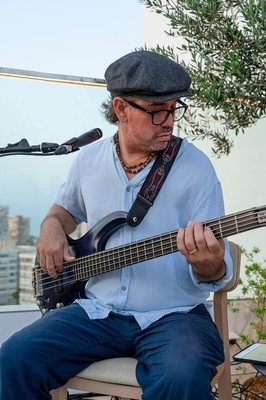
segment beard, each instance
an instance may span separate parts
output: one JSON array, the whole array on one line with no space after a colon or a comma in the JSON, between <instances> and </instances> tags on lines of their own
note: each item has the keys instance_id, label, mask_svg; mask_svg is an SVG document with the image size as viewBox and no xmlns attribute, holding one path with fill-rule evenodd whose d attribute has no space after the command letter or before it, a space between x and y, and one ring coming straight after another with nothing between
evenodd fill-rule
<instances>
[{"instance_id":1,"label":"beard","mask_svg":"<svg viewBox=\"0 0 266 400\"><path fill-rule=\"evenodd\" d=\"M145 131L140 130L136 133L134 126L131 126L127 131L128 138L127 139L129 145L133 151L156 152L163 150L166 148L173 132L173 126L158 126L156 130L150 135L145 135Z\"/></svg>"},{"instance_id":2,"label":"beard","mask_svg":"<svg viewBox=\"0 0 266 400\"><path fill-rule=\"evenodd\" d=\"M173 127L160 127L159 129L155 131L152 137L151 144L151 151L159 151L165 149L167 146L172 134L173 134Z\"/></svg>"}]
</instances>

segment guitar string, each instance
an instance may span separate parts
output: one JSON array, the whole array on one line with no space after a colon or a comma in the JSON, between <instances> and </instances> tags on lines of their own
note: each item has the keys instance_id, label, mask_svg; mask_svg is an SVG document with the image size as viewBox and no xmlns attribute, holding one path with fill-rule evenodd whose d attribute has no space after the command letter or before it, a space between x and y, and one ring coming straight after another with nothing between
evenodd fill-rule
<instances>
[{"instance_id":1,"label":"guitar string","mask_svg":"<svg viewBox=\"0 0 266 400\"><path fill-rule=\"evenodd\" d=\"M159 251L159 255L164 255L170 252L178 251L176 243L169 242L169 236L173 236L175 241L177 231L173 231L151 238L146 239L115 248L81 257L72 263L64 263L63 265L69 265L74 267L74 268L80 266L79 275L81 276L83 272L87 272L89 262L97 258L97 264L93 269L93 265L91 265L90 274L77 280L85 280L100 273L105 273L111 271L112 269L104 269L106 265L110 266L110 261L113 263L121 262L121 257L114 257L119 249L123 248L122 262L126 261L128 256L127 252L133 247L134 250L129 252L130 257L132 260L132 264L128 263L127 265L132 265L138 262L141 262L147 259L159 257L156 253L158 244L160 250L165 240L167 245L164 245L163 251ZM73 274L73 267L69 272L64 273L65 277L63 283L60 282L56 284L57 279L53 279L42 270L40 274L48 276L42 278L43 288L47 289L49 284L54 288L59 287L63 284L74 283L72 282L66 282L72 278L77 279L75 272ZM227 224L223 224L223 229L221 233L221 221L216 222L216 226L212 226L212 231L218 230L223 236L230 235L231 232L236 233L235 231L236 221L228 219ZM249 227L259 227L258 225L254 226L254 213L245 217L246 212L242 214L245 219L242 218L242 221L238 221L238 231L240 232ZM210 221L204 225L207 226L211 226ZM117 269L122 267L117 267L117 263L113 269ZM143 256L144 253L145 259L140 260ZM228 218L227 217L223 217L223 221ZM83 268L82 266L86 261L86 264ZM155 246L151 247L151 242ZM140 251L144 252L142 255Z\"/></svg>"},{"instance_id":2,"label":"guitar string","mask_svg":"<svg viewBox=\"0 0 266 400\"><path fill-rule=\"evenodd\" d=\"M75 266L82 265L85 261L89 262L91 258L91 262L95 258L102 258L100 261L110 264L110 257L107 256L113 255L112 256L119 250L119 246L117 248L106 250L102 252L91 254L90 255L81 257L77 260L70 264L71 265L72 264L75 268ZM148 245L145 243L150 241L149 238L139 242L134 242L140 245L137 249L138 260L132 260L132 264L139 261L140 256L140 252L139 251L142 246L143 250L143 251L148 250L144 248ZM169 241L168 235L169 237L172 233L172 235L176 235L176 232L171 233L170 231L170 233L159 236L160 244L161 245L162 245L162 241L165 240ZM103 270L102 271L103 267L102 265L100 268L96 266L95 268L90 271L93 273L98 271L102 273L108 272L110 269L106 271L107 270ZM127 252L126 247L129 247L129 251L133 244L132 243L125 246L122 246L123 250L123 258L127 258L126 254ZM170 244L170 248L167 250L166 246L163 250L171 251L173 251L172 246L172 244ZM130 252L130 256L134 259L134 252ZM77 277L75 276L77 275L73 274L68 277L68 279L72 277ZM119 258L117 259L113 259L111 260L115 262L120 259ZM83 269L86 271L88 266L87 264ZM47 280L51 280L51 276L47 276ZM154 248L151 248L152 252L154 253ZM43 271L43 275L48 275ZM156 242L156 238L152 238L155 239L152 241ZM246 223L245 227L249 226ZM154 257L159 256L154 254ZM70 272L71 273L73 272L73 268ZM166 253L165 251L162 254L162 255ZM144 255L147 255L146 251ZM165 235L168 237L166 238L165 239ZM84 277L86 278L84 279L88 278L90 277ZM150 257L153 258L153 255ZM155 246L155 250L156 252L156 248ZM176 247L176 251L178 250ZM65 265L68 263L64 263ZM127 264L130 265L130 263Z\"/></svg>"},{"instance_id":3,"label":"guitar string","mask_svg":"<svg viewBox=\"0 0 266 400\"><path fill-rule=\"evenodd\" d=\"M87 260L87 264L83 268L80 268L79 274L80 276L78 280L83 280L87 279L91 276L96 275L107 272L112 270L110 267L110 255L113 256L111 261L116 263L114 269L118 269L117 260L120 260L120 267L126 266L125 264L127 255L125 250L122 259L116 258L113 257L116 253L116 249L110 249L103 253L96 253L96 258L100 259L98 263L100 267L98 265L90 270L91 273L90 276L86 276L82 277L82 272L87 272L88 267L88 261L93 261L93 255L87 256L82 257L78 262L73 262L77 268L79 264L82 267L82 265ZM137 253L130 252L130 262L126 265L130 265L139 262L143 261L150 258L155 258L161 255L167 254L178 250L176 246L170 243L169 242L169 238L167 238L167 248L165 245L164 251L159 251L154 248L147 248L145 242L141 247L137 249ZM73 274L73 270L64 273L65 277L65 281L73 277L77 279L76 275ZM49 282L52 278L48 276L42 280L45 287L45 283L44 280L48 278ZM161 243L161 246L166 238L162 238ZM108 267L107 271L105 265L108 265L109 269ZM72 282L64 282L67 284ZM175 239L176 234L173 234ZM58 286L59 286L63 283L59 283ZM141 259L145 256L144 260ZM56 280L51 281L54 283ZM43 273L47 275L44 271ZM101 254L100 258L99 254Z\"/></svg>"}]
</instances>

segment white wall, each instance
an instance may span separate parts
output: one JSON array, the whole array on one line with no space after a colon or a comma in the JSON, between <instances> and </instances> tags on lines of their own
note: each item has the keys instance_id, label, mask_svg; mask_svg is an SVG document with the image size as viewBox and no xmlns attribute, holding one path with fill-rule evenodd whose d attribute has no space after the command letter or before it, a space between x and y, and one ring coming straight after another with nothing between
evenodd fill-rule
<instances>
[{"instance_id":1,"label":"white wall","mask_svg":"<svg viewBox=\"0 0 266 400\"><path fill-rule=\"evenodd\" d=\"M257 206L261 206L266 204L266 187L265 183L266 161L265 153L266 145L266 118L259 121L256 125L246 130L244 134L239 134L237 137L233 136L235 145L230 155L218 159L213 156L211 150L212 143L208 141L195 141L194 144L207 154L210 158L217 172L223 188L225 204L226 214L230 214ZM176 44L175 40L166 36L164 30L168 30L167 21L163 16L154 13L143 7L142 22L142 45L146 44L149 47L157 44L164 45L171 45ZM230 237L230 240L234 241L250 251L254 246L261 248L261 254L258 261L262 261L266 256L266 228L261 228ZM184 55L180 54L180 58L185 60ZM242 257L242 266L245 260Z\"/></svg>"},{"instance_id":2,"label":"white wall","mask_svg":"<svg viewBox=\"0 0 266 400\"><path fill-rule=\"evenodd\" d=\"M21 329L41 317L41 313L37 306L30 305L28 306L21 306L15 305L17 306L5 306L7 307L2 306L0 310L0 347L3 342L15 332Z\"/></svg>"}]
</instances>

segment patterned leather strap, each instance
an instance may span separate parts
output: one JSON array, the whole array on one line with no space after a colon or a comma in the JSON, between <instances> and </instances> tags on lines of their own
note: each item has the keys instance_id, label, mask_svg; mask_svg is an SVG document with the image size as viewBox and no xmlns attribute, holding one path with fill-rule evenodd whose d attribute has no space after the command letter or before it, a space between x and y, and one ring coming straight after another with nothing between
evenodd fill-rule
<instances>
[{"instance_id":1,"label":"patterned leather strap","mask_svg":"<svg viewBox=\"0 0 266 400\"><path fill-rule=\"evenodd\" d=\"M177 155L181 145L182 139L176 136L172 136L165 150L158 153L157 157L153 166L151 170L143 184L132 206L127 215L127 222L131 227L135 227L139 225L152 205L164 182Z\"/></svg>"}]
</instances>

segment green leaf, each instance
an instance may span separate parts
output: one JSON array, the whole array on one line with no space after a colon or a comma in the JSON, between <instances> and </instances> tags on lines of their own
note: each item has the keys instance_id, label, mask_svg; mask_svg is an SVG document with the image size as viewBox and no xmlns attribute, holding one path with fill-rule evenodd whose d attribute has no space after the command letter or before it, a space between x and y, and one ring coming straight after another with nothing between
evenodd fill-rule
<instances>
[{"instance_id":1,"label":"green leaf","mask_svg":"<svg viewBox=\"0 0 266 400\"><path fill-rule=\"evenodd\" d=\"M194 138L199 140L208 139L213 142L213 152L217 157L230 154L234 144L232 137L237 136L240 132L245 133L247 128L255 124L260 119L266 116L266 17L266 2L262 0L251 0L247 1L239 0L224 1L212 0L201 1L191 0L181 0L177 1L169 0L143 0L142 3L165 17L169 29L165 34L177 39L176 46L167 55L174 60L178 59L177 54L184 51L191 57L188 66L181 62L191 76L193 92L196 96L194 105L189 106L197 111L203 107L209 111L214 122L221 122L214 127L210 125L209 115L203 116L200 110L197 117L201 119L202 129L188 118L185 123L189 124L184 133L188 133L191 129L195 129ZM213 118L215 114L219 114L219 119Z\"/></svg>"}]
</instances>

